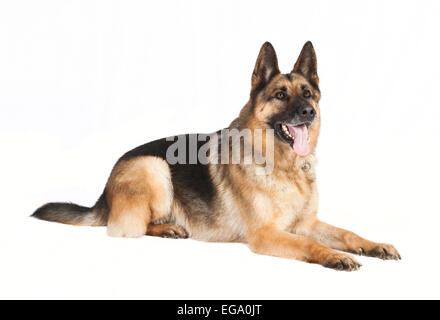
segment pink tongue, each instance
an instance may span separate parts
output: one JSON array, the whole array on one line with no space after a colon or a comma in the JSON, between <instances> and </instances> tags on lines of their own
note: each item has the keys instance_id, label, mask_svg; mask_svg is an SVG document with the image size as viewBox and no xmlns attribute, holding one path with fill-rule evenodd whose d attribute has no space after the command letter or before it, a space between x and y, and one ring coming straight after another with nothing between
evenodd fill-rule
<instances>
[{"instance_id":1,"label":"pink tongue","mask_svg":"<svg viewBox=\"0 0 440 320\"><path fill-rule=\"evenodd\" d=\"M308 140L308 130L306 125L302 125L300 126L287 126L290 133L294 138L293 148L296 153L300 156L305 156L310 153L310 146Z\"/></svg>"}]
</instances>

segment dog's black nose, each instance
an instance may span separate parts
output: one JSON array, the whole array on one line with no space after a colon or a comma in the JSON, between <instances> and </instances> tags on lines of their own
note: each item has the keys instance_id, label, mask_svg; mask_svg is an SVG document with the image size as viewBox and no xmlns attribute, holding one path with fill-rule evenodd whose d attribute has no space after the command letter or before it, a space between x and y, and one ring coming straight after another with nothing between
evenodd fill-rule
<instances>
[{"instance_id":1,"label":"dog's black nose","mask_svg":"<svg viewBox=\"0 0 440 320\"><path fill-rule=\"evenodd\" d=\"M302 121L313 121L316 114L316 112L314 108L310 105L306 106L302 106L299 110L299 116Z\"/></svg>"}]
</instances>

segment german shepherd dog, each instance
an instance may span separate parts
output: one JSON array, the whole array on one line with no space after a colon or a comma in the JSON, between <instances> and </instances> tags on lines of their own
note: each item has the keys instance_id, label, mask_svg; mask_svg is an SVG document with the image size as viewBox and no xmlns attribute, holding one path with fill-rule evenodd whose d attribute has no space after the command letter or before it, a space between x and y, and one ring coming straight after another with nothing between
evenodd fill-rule
<instances>
[{"instance_id":1,"label":"german shepherd dog","mask_svg":"<svg viewBox=\"0 0 440 320\"><path fill-rule=\"evenodd\" d=\"M305 44L291 72L286 74L280 73L276 54L272 45L266 41L260 50L252 76L250 97L237 118L225 129L247 130L253 133L262 129L264 137L272 139L273 149L272 169L269 173L259 174L261 167L256 161L231 163L187 161L192 155L189 151L181 162L169 162L167 155L175 140L187 138L185 146L191 148L191 143L197 155L206 144L211 147L219 142L212 138L223 135L222 131L211 134L204 144L200 134L175 136L154 141L138 147L124 154L114 166L103 193L94 206L90 208L69 203L49 203L34 211L33 216L40 219L81 226L107 226L108 235L119 237L140 237L146 235L173 238L192 238L206 241L239 242L247 243L252 251L262 254L300 260L339 270L354 271L361 266L353 257L340 251L384 259L400 259L399 253L392 245L373 242L362 238L353 233L322 222L317 218L318 198L315 174L315 153L320 127L320 110L318 105L320 94L316 55L311 41ZM240 147L247 142L266 155L265 146L257 147L253 138L248 142L240 141ZM208 157L212 158L215 152L207 152Z\"/></svg>"}]
</instances>

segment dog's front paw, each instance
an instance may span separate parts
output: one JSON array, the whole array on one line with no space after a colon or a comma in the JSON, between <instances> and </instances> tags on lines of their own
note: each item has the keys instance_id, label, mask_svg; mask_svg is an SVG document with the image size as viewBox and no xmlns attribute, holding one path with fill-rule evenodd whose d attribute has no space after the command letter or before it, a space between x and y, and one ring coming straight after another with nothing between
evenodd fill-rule
<instances>
[{"instance_id":1,"label":"dog's front paw","mask_svg":"<svg viewBox=\"0 0 440 320\"><path fill-rule=\"evenodd\" d=\"M366 253L367 256L375 257L386 260L401 260L401 257L399 253L394 247L394 246L387 244L379 244Z\"/></svg>"},{"instance_id":2,"label":"dog's front paw","mask_svg":"<svg viewBox=\"0 0 440 320\"><path fill-rule=\"evenodd\" d=\"M358 270L361 266L362 265L353 258L347 255L338 253L334 253L332 254L331 254L321 261L321 263L324 267L331 268L336 270L345 271L354 271Z\"/></svg>"},{"instance_id":3,"label":"dog's front paw","mask_svg":"<svg viewBox=\"0 0 440 320\"><path fill-rule=\"evenodd\" d=\"M358 253L356 254L372 257L376 257L385 260L401 260L401 257L399 253L395 248L394 246L387 244L376 244L369 249L360 248L356 249L353 253Z\"/></svg>"}]
</instances>

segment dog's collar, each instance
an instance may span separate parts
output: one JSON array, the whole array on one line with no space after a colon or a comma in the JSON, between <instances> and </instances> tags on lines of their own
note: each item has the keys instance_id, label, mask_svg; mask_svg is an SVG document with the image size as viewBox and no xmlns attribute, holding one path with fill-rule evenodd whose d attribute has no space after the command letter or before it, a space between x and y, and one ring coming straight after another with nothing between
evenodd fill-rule
<instances>
[{"instance_id":1,"label":"dog's collar","mask_svg":"<svg viewBox=\"0 0 440 320\"><path fill-rule=\"evenodd\" d=\"M306 161L305 160L301 167L301 169L305 172L311 171L309 170L312 168L312 164L311 166L310 162Z\"/></svg>"}]
</instances>

